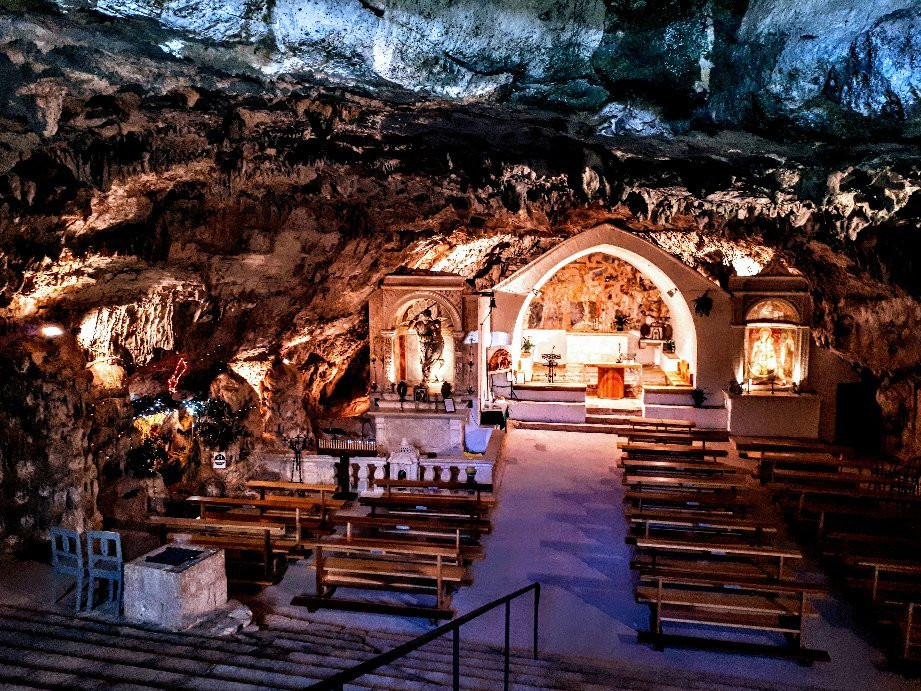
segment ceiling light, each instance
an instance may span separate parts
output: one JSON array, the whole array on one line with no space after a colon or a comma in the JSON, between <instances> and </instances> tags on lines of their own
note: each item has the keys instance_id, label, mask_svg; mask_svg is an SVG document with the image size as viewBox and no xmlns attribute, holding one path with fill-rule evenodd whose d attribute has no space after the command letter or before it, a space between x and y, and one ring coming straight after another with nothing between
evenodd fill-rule
<instances>
[{"instance_id":1,"label":"ceiling light","mask_svg":"<svg viewBox=\"0 0 921 691\"><path fill-rule=\"evenodd\" d=\"M46 338L56 338L64 334L64 330L60 327L55 325L46 325L40 328L41 335Z\"/></svg>"}]
</instances>

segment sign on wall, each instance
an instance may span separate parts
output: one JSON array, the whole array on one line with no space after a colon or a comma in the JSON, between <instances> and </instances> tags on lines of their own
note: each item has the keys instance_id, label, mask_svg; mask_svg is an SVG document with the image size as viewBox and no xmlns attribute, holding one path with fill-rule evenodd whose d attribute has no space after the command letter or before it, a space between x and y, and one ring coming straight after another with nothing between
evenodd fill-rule
<instances>
[{"instance_id":1,"label":"sign on wall","mask_svg":"<svg viewBox=\"0 0 921 691\"><path fill-rule=\"evenodd\" d=\"M213 469L226 469L227 465L227 453L222 451L218 451L213 453Z\"/></svg>"}]
</instances>

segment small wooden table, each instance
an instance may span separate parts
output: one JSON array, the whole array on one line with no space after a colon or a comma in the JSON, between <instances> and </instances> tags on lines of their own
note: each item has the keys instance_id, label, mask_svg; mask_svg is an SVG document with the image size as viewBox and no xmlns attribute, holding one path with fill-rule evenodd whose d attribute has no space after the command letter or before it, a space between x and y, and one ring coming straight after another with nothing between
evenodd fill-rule
<instances>
[{"instance_id":1,"label":"small wooden table","mask_svg":"<svg viewBox=\"0 0 921 691\"><path fill-rule=\"evenodd\" d=\"M642 365L638 363L586 363L585 366L598 368L597 398L620 399L625 398L625 370L630 369L637 369L642 372Z\"/></svg>"}]
</instances>

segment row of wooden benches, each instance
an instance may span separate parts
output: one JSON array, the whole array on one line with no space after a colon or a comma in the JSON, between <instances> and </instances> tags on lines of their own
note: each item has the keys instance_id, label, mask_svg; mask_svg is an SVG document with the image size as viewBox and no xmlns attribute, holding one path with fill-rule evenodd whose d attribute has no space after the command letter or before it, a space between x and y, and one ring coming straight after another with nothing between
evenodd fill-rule
<instances>
[{"instance_id":1,"label":"row of wooden benches","mask_svg":"<svg viewBox=\"0 0 921 691\"><path fill-rule=\"evenodd\" d=\"M455 616L450 600L456 589L471 582L470 563L482 557L481 537L492 530L488 515L495 502L491 484L402 480L384 480L377 483L382 492L361 497L358 503L368 512L363 514L338 515L335 521L340 530L336 534L316 541L310 547L316 552L313 566L316 575L315 594L295 597L291 604L307 606L311 610L326 608L428 618L432 621ZM338 588L421 594L434 597L433 605L396 603L391 598L374 600L337 596Z\"/></svg>"},{"instance_id":2,"label":"row of wooden benches","mask_svg":"<svg viewBox=\"0 0 921 691\"><path fill-rule=\"evenodd\" d=\"M898 633L893 651L899 659L921 661L921 623L919 617L921 597L921 498L915 492L901 493L898 467L887 467L879 461L845 457L834 449L782 453L766 450L760 453L759 474L774 499L782 504L788 517L803 535L813 540L829 566L858 597L865 610L883 630Z\"/></svg>"},{"instance_id":3,"label":"row of wooden benches","mask_svg":"<svg viewBox=\"0 0 921 691\"><path fill-rule=\"evenodd\" d=\"M808 648L803 641L804 623L816 614L809 599L822 594L824 588L797 579L792 565L803 557L798 549L780 539L777 524L762 515L752 499L752 480L746 473L721 461L727 450L712 448L712 441L726 441L724 433L697 433L689 423L681 435L661 436L653 443L647 429L626 432L627 444L622 444L625 492L625 513L630 529L627 539L635 548L631 566L638 574L637 601L650 606L650 630L639 635L659 648L671 645L742 649L752 652L789 655L805 662L829 659L826 652ZM726 632L745 632L783 639L783 645L729 641ZM690 628L717 633L690 636L679 633Z\"/></svg>"}]
</instances>

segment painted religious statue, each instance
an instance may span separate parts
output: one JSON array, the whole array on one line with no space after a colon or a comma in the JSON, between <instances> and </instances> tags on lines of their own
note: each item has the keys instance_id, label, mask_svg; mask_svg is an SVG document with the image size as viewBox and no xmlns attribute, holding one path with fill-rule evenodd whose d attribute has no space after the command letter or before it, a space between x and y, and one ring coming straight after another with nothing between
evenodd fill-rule
<instances>
[{"instance_id":1,"label":"painted religious statue","mask_svg":"<svg viewBox=\"0 0 921 691\"><path fill-rule=\"evenodd\" d=\"M423 382L428 382L431 375L432 368L441 358L444 347L441 320L433 316L431 309L425 309L408 322L408 326L417 334L419 341L420 362Z\"/></svg>"},{"instance_id":2,"label":"painted religious statue","mask_svg":"<svg viewBox=\"0 0 921 691\"><path fill-rule=\"evenodd\" d=\"M785 330L764 327L759 330L756 337L751 345L749 364L749 376L758 382L773 379L779 383L786 383L792 380L795 355L795 343L791 334Z\"/></svg>"}]
</instances>

